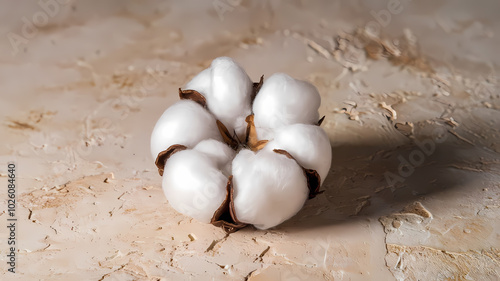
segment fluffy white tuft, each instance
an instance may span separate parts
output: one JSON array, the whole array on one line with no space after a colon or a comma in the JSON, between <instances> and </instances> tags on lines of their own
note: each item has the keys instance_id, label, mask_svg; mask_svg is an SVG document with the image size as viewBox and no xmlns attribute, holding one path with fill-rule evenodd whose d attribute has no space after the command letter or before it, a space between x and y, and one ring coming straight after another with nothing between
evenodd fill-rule
<instances>
[{"instance_id":1,"label":"fluffy white tuft","mask_svg":"<svg viewBox=\"0 0 500 281\"><path fill-rule=\"evenodd\" d=\"M212 81L211 76L212 69L211 68L207 68L198 74L190 81L186 84L185 89L189 89L198 91L201 94L206 98L208 98L208 96L211 90Z\"/></svg>"},{"instance_id":2,"label":"fluffy white tuft","mask_svg":"<svg viewBox=\"0 0 500 281\"><path fill-rule=\"evenodd\" d=\"M183 150L172 155L166 162L163 177L162 186L166 197L172 207L177 211L187 216L189 216L201 222L209 223L215 211L219 208L226 196L226 189L228 178L217 167L217 161L206 154L195 150Z\"/></svg>"},{"instance_id":3,"label":"fluffy white tuft","mask_svg":"<svg viewBox=\"0 0 500 281\"><path fill-rule=\"evenodd\" d=\"M256 129L257 135L259 140L270 140L274 139L275 133L275 129L264 127L256 127Z\"/></svg>"},{"instance_id":4,"label":"fluffy white tuft","mask_svg":"<svg viewBox=\"0 0 500 281\"><path fill-rule=\"evenodd\" d=\"M181 144L191 148L202 140L210 138L217 140L222 140L219 132L217 128L216 121L212 114L211 114L201 106L195 102L188 100L180 100L166 110L157 122L153 130L151 138L151 152L153 159L156 159L158 153L175 144Z\"/></svg>"},{"instance_id":5,"label":"fluffy white tuft","mask_svg":"<svg viewBox=\"0 0 500 281\"><path fill-rule=\"evenodd\" d=\"M290 153L302 167L316 170L320 176L322 184L328 174L331 164L332 151L328 136L321 127L316 125L294 124L278 129L275 133L274 140L269 142L264 148L264 150L271 151L275 149L283 149Z\"/></svg>"},{"instance_id":6,"label":"fluffy white tuft","mask_svg":"<svg viewBox=\"0 0 500 281\"><path fill-rule=\"evenodd\" d=\"M195 146L192 150L198 151L204 153L214 160L217 168L221 170L226 176L230 176L232 171L231 172L231 167L232 161L236 154L234 150L226 144L222 142L212 139L208 139L202 141Z\"/></svg>"},{"instance_id":7,"label":"fluffy white tuft","mask_svg":"<svg viewBox=\"0 0 500 281\"><path fill-rule=\"evenodd\" d=\"M211 66L200 73L187 83L185 88L195 90L205 96L208 108L228 129L230 133L236 132L239 138L244 138L246 128L245 117L251 114L251 107L250 102L253 86L252 82L244 70L235 62L231 58L225 57L220 57L213 60Z\"/></svg>"},{"instance_id":8,"label":"fluffy white tuft","mask_svg":"<svg viewBox=\"0 0 500 281\"><path fill-rule=\"evenodd\" d=\"M233 181L235 194L234 199L235 212L237 219L245 223L252 224L259 229L265 229L273 227L294 216L302 207L308 196L309 191L307 186L307 182L302 169L297 164L294 160L287 158L286 156L264 150L254 153L249 150L241 150L233 161Z\"/></svg>"},{"instance_id":9,"label":"fluffy white tuft","mask_svg":"<svg viewBox=\"0 0 500 281\"><path fill-rule=\"evenodd\" d=\"M297 123L308 124L315 124L319 119L319 115L318 111L321 101L320 95L315 87L311 84L305 81L297 80L284 73L275 73L265 81L253 104L253 111L255 115L255 124L257 128L257 133L262 132L258 139L267 139L272 138L272 132L261 129L269 128L273 129Z\"/></svg>"}]
</instances>

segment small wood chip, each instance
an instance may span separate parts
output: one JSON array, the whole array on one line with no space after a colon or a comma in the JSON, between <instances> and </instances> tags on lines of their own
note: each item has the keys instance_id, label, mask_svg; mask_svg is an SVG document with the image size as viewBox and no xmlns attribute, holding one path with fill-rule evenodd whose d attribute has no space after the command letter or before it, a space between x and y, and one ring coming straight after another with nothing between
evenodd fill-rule
<instances>
[{"instance_id":1,"label":"small wood chip","mask_svg":"<svg viewBox=\"0 0 500 281\"><path fill-rule=\"evenodd\" d=\"M411 122L406 122L404 123L397 123L396 122L395 127L399 132L408 137L414 134L414 124Z\"/></svg>"},{"instance_id":2,"label":"small wood chip","mask_svg":"<svg viewBox=\"0 0 500 281\"><path fill-rule=\"evenodd\" d=\"M451 165L448 167L451 167L457 169L470 171L477 172L484 172L483 170L470 167L458 165Z\"/></svg>"},{"instance_id":3,"label":"small wood chip","mask_svg":"<svg viewBox=\"0 0 500 281\"><path fill-rule=\"evenodd\" d=\"M314 41L309 39L306 39L307 43L308 46L319 54L320 54L327 59L331 59L332 57L332 56L329 51Z\"/></svg>"},{"instance_id":4,"label":"small wood chip","mask_svg":"<svg viewBox=\"0 0 500 281\"><path fill-rule=\"evenodd\" d=\"M206 252L213 250L213 249L218 242L218 240L213 240L211 244L209 246L205 251Z\"/></svg>"},{"instance_id":5,"label":"small wood chip","mask_svg":"<svg viewBox=\"0 0 500 281\"><path fill-rule=\"evenodd\" d=\"M381 44L387 52L391 55L395 57L398 57L402 55L401 50L400 50L391 42L387 40L381 40L380 42Z\"/></svg>"},{"instance_id":6,"label":"small wood chip","mask_svg":"<svg viewBox=\"0 0 500 281\"><path fill-rule=\"evenodd\" d=\"M459 123L455 121L453 117L449 117L451 118L443 118L443 119L447 125L452 126L450 127L454 128L459 126Z\"/></svg>"},{"instance_id":7,"label":"small wood chip","mask_svg":"<svg viewBox=\"0 0 500 281\"><path fill-rule=\"evenodd\" d=\"M384 102L380 103L379 102L379 107L385 109L388 114L388 116L386 116L392 120L392 121L397 119L397 112L393 109L391 105L388 105Z\"/></svg>"},{"instance_id":8,"label":"small wood chip","mask_svg":"<svg viewBox=\"0 0 500 281\"><path fill-rule=\"evenodd\" d=\"M262 251L264 252L260 252L262 253L254 260L254 262L258 260L262 261L263 256L269 251L270 247L271 246L267 246L267 248Z\"/></svg>"},{"instance_id":9,"label":"small wood chip","mask_svg":"<svg viewBox=\"0 0 500 281\"><path fill-rule=\"evenodd\" d=\"M191 241L193 241L197 240L197 238L194 234L190 233L189 235L188 233L188 237L189 237Z\"/></svg>"},{"instance_id":10,"label":"small wood chip","mask_svg":"<svg viewBox=\"0 0 500 281\"><path fill-rule=\"evenodd\" d=\"M357 103L355 101L351 101L347 100L348 101L344 101L343 103L351 106L355 108L357 107Z\"/></svg>"},{"instance_id":11,"label":"small wood chip","mask_svg":"<svg viewBox=\"0 0 500 281\"><path fill-rule=\"evenodd\" d=\"M460 140L461 140L471 145L473 145L475 144L471 141L461 136L456 132L453 130L448 130L449 134L450 133L456 137Z\"/></svg>"}]
</instances>

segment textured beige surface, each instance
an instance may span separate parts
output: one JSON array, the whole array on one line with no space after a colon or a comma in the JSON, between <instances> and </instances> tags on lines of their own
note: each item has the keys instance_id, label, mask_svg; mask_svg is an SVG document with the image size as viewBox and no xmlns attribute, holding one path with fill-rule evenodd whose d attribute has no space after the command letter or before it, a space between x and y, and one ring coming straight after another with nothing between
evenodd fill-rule
<instances>
[{"instance_id":1,"label":"textured beige surface","mask_svg":"<svg viewBox=\"0 0 500 281\"><path fill-rule=\"evenodd\" d=\"M16 161L18 169L18 274L6 273L6 228L0 225L0 280L414 280L497 280L500 273L500 93L498 89L499 4L495 1L434 1L427 3L401 0L401 6L389 6L395 1L206 1L183 1L183 5L169 1L94 1L59 3L48 23L23 36L23 17L30 21L45 10L35 3L23 4L0 1L0 136L0 184L6 186L6 162ZM249 227L228 236L220 229L191 220L175 212L164 198L159 177L149 153L149 137L154 124L165 108L177 100L177 89L218 56L233 56L248 72L253 81L280 71L316 84L324 100L320 109L333 149L333 165L324 185L325 193L308 202L297 216L272 230L262 231ZM6 223L6 188L0 188L0 222ZM381 32L372 38L355 30L360 26ZM14 46L10 42L13 33L25 37ZM406 160L418 167L397 169Z\"/></svg>"}]
</instances>

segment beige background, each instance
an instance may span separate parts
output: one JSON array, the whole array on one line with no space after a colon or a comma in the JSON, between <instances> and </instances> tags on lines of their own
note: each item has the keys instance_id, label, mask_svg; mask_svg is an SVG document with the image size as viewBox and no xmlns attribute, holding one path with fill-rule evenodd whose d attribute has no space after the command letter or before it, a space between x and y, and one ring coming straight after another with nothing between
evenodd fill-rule
<instances>
[{"instance_id":1,"label":"beige background","mask_svg":"<svg viewBox=\"0 0 500 281\"><path fill-rule=\"evenodd\" d=\"M415 1L371 1L103 1L63 1L51 6L50 15L35 1L21 3L6 0L0 1L0 134L3 142L0 147L1 221L6 224L7 161L17 162L18 274L6 273L7 229L0 226L0 267L2 280L428 280L497 280L500 273L499 185L500 181L500 106L498 86L499 1ZM228 236L214 226L202 224L176 213L166 201L161 190L161 180L149 155L149 135L159 115L177 99L177 89L217 57L225 55L236 59L256 82L261 75L283 72L315 84L322 96L321 113L333 147L333 165L324 185L325 193L307 202L303 210L291 220L269 231L258 231L250 227ZM368 59L354 29L367 26L381 31L374 41L397 46L391 58ZM411 174L391 186L385 178L388 172L397 175L400 161L418 153L417 143L433 143L436 147ZM396 129L396 123L413 123L413 133ZM392 62L410 51L412 59L399 66ZM33 31L27 27L34 17L39 26Z\"/></svg>"}]
</instances>

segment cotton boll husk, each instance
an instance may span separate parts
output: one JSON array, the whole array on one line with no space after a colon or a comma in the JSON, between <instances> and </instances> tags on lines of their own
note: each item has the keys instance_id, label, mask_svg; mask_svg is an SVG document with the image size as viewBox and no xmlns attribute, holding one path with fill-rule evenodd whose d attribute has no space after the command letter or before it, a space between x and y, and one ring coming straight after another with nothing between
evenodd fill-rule
<instances>
[{"instance_id":1,"label":"cotton boll husk","mask_svg":"<svg viewBox=\"0 0 500 281\"><path fill-rule=\"evenodd\" d=\"M223 173L227 176L231 175L232 171L231 170L231 166L232 160L236 154L234 150L226 144L222 142L212 139L208 139L202 141L195 146L193 150L204 153L210 157L214 160L217 168L223 171Z\"/></svg>"},{"instance_id":2,"label":"cotton boll husk","mask_svg":"<svg viewBox=\"0 0 500 281\"><path fill-rule=\"evenodd\" d=\"M234 203L236 218L240 221L245 223L252 224L259 229L265 229L276 226L295 215L302 207L308 196L309 191L307 186L307 182L302 169L293 159L290 159L283 155L263 150L255 154L249 150L241 150L233 161L233 173Z\"/></svg>"},{"instance_id":3,"label":"cotton boll husk","mask_svg":"<svg viewBox=\"0 0 500 281\"><path fill-rule=\"evenodd\" d=\"M216 161L210 158L207 154L193 150L183 150L172 155L166 162L163 177L162 185L164 193L171 206L177 211L185 215L193 218L201 222L209 223L216 210L218 209L226 197L226 188L228 179L216 166Z\"/></svg>"},{"instance_id":4,"label":"cotton boll husk","mask_svg":"<svg viewBox=\"0 0 500 281\"><path fill-rule=\"evenodd\" d=\"M253 111L255 115L255 126L265 128L276 128L297 123L310 124L314 124L318 122L319 118L318 110L321 102L320 96L316 88L311 84L305 81L297 80L284 73L276 73L267 79L257 95L253 104ZM264 139L264 137L259 136L259 139Z\"/></svg>"},{"instance_id":5,"label":"cotton boll husk","mask_svg":"<svg viewBox=\"0 0 500 281\"><path fill-rule=\"evenodd\" d=\"M275 133L274 140L269 142L264 148L264 150L271 151L275 149L280 149L285 150L293 156L302 167L316 170L320 176L322 184L328 174L331 164L332 151L328 135L325 132L320 126L314 125L295 124L279 128Z\"/></svg>"},{"instance_id":6,"label":"cotton boll husk","mask_svg":"<svg viewBox=\"0 0 500 281\"><path fill-rule=\"evenodd\" d=\"M217 140L222 140L216 124L215 117L200 105L193 101L187 100L181 100L176 103L167 109L159 119L154 128L151 137L151 151L153 159L156 159L158 153L165 150L172 145L177 144L181 144L188 147L192 147L202 140L210 138Z\"/></svg>"}]
</instances>

